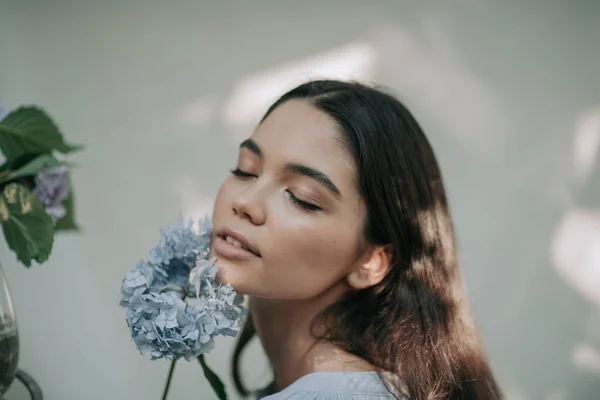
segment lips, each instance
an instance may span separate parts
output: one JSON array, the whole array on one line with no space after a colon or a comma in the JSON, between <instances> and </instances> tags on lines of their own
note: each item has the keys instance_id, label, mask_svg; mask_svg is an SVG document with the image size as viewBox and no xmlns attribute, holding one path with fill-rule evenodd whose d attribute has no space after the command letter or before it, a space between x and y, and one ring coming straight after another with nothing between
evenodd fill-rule
<instances>
[{"instance_id":1,"label":"lips","mask_svg":"<svg viewBox=\"0 0 600 400\"><path fill-rule=\"evenodd\" d=\"M260 253L256 247L248 240L244 234L230 227L226 227L217 231L217 236L221 239L226 242L231 246L238 249L243 251L248 252L255 256L260 257Z\"/></svg>"}]
</instances>

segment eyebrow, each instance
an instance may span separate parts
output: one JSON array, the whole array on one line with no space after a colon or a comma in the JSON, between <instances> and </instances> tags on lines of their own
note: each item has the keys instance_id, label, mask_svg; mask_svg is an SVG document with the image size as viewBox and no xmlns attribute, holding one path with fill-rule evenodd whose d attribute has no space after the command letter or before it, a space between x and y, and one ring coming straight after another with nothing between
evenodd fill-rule
<instances>
[{"instance_id":1,"label":"eyebrow","mask_svg":"<svg viewBox=\"0 0 600 400\"><path fill-rule=\"evenodd\" d=\"M334 194L338 197L341 197L341 193L337 187L326 174L318 170L301 164L293 163L288 163L284 168L284 172L306 176L315 180L319 183L324 186Z\"/></svg>"},{"instance_id":2,"label":"eyebrow","mask_svg":"<svg viewBox=\"0 0 600 400\"><path fill-rule=\"evenodd\" d=\"M283 170L287 173L301 175L314 179L320 184L325 187L338 197L341 197L341 193L337 186L333 182L326 174L314 168L296 163L287 163ZM243 141L240 145L240 149L244 148L249 150L255 154L260 158L263 159L263 153L259 146L253 139L250 138Z\"/></svg>"},{"instance_id":3,"label":"eyebrow","mask_svg":"<svg viewBox=\"0 0 600 400\"><path fill-rule=\"evenodd\" d=\"M258 157L262 159L263 157L262 151L256 142L252 139L246 139L239 145L240 149L245 148L256 154Z\"/></svg>"}]
</instances>

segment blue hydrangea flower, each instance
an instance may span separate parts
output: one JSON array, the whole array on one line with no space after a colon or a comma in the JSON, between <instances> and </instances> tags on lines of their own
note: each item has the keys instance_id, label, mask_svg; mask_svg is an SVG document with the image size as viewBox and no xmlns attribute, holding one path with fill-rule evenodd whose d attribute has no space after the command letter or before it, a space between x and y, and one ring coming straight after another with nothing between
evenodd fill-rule
<instances>
[{"instance_id":1,"label":"blue hydrangea flower","mask_svg":"<svg viewBox=\"0 0 600 400\"><path fill-rule=\"evenodd\" d=\"M69 169L65 166L59 166L57 167L47 168L39 172L35 177L35 186L33 190L34 195L39 199L48 214L55 222L65 216L67 210L62 203L69 196L69 184L68 175Z\"/></svg>"},{"instance_id":2,"label":"blue hydrangea flower","mask_svg":"<svg viewBox=\"0 0 600 400\"><path fill-rule=\"evenodd\" d=\"M241 305L241 298L230 285L222 285L217 283L218 268L215 259L208 261L211 229L210 220L200 221L198 234L193 231L191 221L185 225L181 218L162 232L159 245L151 250L148 262L140 262L123 277L121 292L121 304L124 308L131 337L141 354L152 359L166 358L173 359L185 358L190 360L203 353L210 351L214 346L214 337L218 335L235 336L240 328L240 322L246 312Z\"/></svg>"},{"instance_id":3,"label":"blue hydrangea flower","mask_svg":"<svg viewBox=\"0 0 600 400\"><path fill-rule=\"evenodd\" d=\"M209 252L210 237L212 233L212 226L209 219L199 221L199 233L196 233L193 228L193 221L184 222L181 216L166 229L161 231L160 243L152 249L148 256L148 260L155 272L157 281L163 284L174 284L182 286L186 285L189 276L190 270L194 266L197 259L207 257Z\"/></svg>"},{"instance_id":4,"label":"blue hydrangea flower","mask_svg":"<svg viewBox=\"0 0 600 400\"><path fill-rule=\"evenodd\" d=\"M212 288L211 284L215 279L218 272L218 269L216 265L216 259L214 258L210 260L201 259L197 262L195 267L191 271L189 275L189 281L191 285L195 288L196 296L199 298L206 288L209 292Z\"/></svg>"}]
</instances>

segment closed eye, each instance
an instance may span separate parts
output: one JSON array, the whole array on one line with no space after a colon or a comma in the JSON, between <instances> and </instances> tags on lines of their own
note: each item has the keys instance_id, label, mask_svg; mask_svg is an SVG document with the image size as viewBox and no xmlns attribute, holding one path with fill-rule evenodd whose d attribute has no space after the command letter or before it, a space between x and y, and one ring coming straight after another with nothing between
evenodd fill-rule
<instances>
[{"instance_id":1,"label":"closed eye","mask_svg":"<svg viewBox=\"0 0 600 400\"><path fill-rule=\"evenodd\" d=\"M291 201L297 206L306 211L311 212L321 211L323 209L322 208L314 204L301 200L295 196L292 192L288 191L286 191L287 194Z\"/></svg>"},{"instance_id":2,"label":"closed eye","mask_svg":"<svg viewBox=\"0 0 600 400\"><path fill-rule=\"evenodd\" d=\"M287 190L286 193L291 201L300 208L305 211L312 212L321 211L322 208L312 203L307 202L300 199L294 195L291 191ZM250 173L243 171L237 168L230 171L232 174L241 178L257 178L258 175Z\"/></svg>"},{"instance_id":3,"label":"closed eye","mask_svg":"<svg viewBox=\"0 0 600 400\"><path fill-rule=\"evenodd\" d=\"M241 177L258 177L257 175L253 174L243 171L238 168L231 170L231 173L236 176Z\"/></svg>"}]
</instances>

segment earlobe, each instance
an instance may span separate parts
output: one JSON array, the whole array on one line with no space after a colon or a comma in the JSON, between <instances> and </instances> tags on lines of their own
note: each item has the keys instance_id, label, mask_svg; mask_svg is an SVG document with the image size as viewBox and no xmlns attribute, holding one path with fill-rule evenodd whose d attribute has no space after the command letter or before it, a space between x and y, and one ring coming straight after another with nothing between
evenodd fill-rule
<instances>
[{"instance_id":1,"label":"earlobe","mask_svg":"<svg viewBox=\"0 0 600 400\"><path fill-rule=\"evenodd\" d=\"M347 280L351 287L355 289L362 289L376 285L384 279L390 268L392 259L390 246L373 246L372 248L366 251L363 257L361 257L353 269L347 276Z\"/></svg>"}]
</instances>

